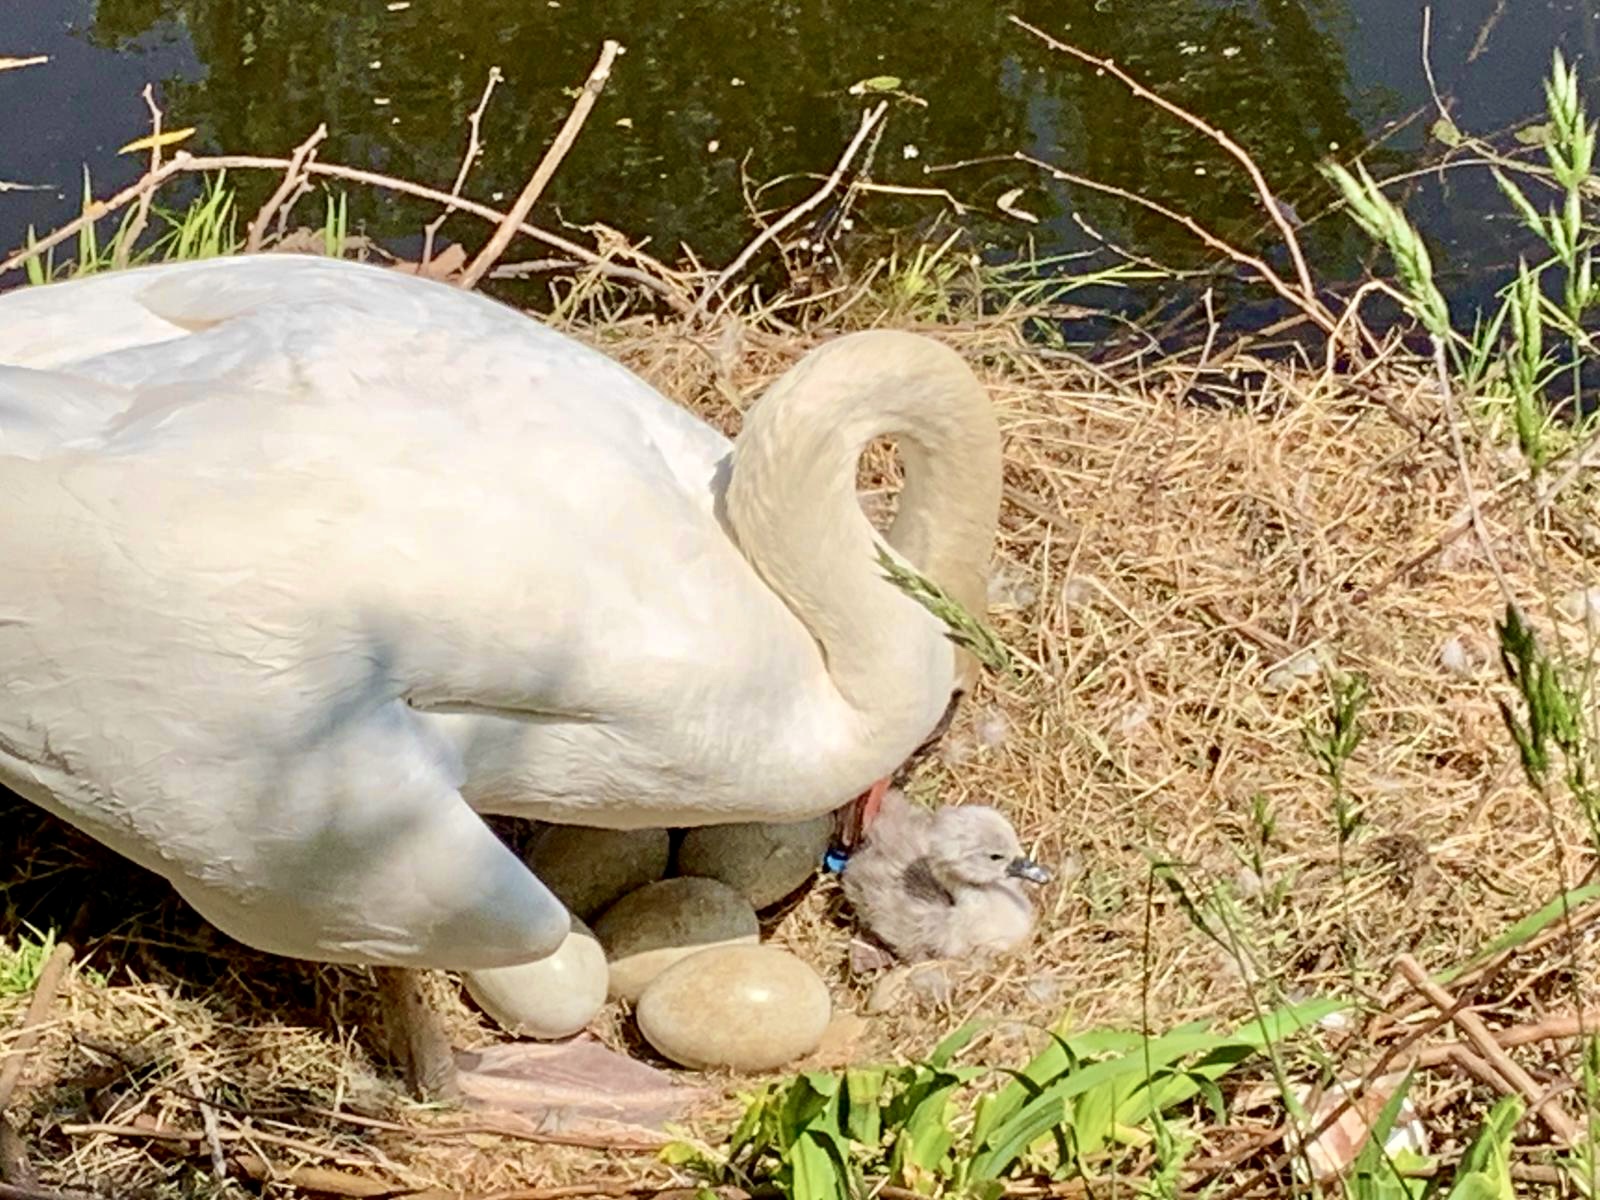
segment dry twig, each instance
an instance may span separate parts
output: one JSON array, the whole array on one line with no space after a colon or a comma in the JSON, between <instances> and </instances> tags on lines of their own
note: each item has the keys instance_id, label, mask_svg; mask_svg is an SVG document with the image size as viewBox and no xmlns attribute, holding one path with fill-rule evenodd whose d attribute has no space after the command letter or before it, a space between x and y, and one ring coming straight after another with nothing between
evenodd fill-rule
<instances>
[{"instance_id":1,"label":"dry twig","mask_svg":"<svg viewBox=\"0 0 1600 1200\"><path fill-rule=\"evenodd\" d=\"M609 76L615 59L623 50L618 42L608 39L603 44L600 54L564 123L522 190L485 246L463 271L455 283L464 290L473 288L500 258L574 143Z\"/></svg>"},{"instance_id":2,"label":"dry twig","mask_svg":"<svg viewBox=\"0 0 1600 1200\"><path fill-rule=\"evenodd\" d=\"M688 312L692 320L705 312L707 305L726 284L743 270L761 249L822 203L839 185L857 153L878 126L887 110L887 102L882 102L864 114L856 132L826 180L815 192L753 238L726 268L704 288Z\"/></svg>"},{"instance_id":3,"label":"dry twig","mask_svg":"<svg viewBox=\"0 0 1600 1200\"><path fill-rule=\"evenodd\" d=\"M1154 105L1195 129L1238 161L1249 177L1264 208L1281 236L1293 262L1299 286L1299 297L1295 303L1326 331L1333 331L1332 316L1317 297L1308 266L1293 228L1260 169L1248 153L1223 131L1148 88L1111 60L1098 57L1053 37L1013 14L1009 19L1056 51L1065 53L1114 77L1139 98Z\"/></svg>"},{"instance_id":4,"label":"dry twig","mask_svg":"<svg viewBox=\"0 0 1600 1200\"><path fill-rule=\"evenodd\" d=\"M471 169L481 153L481 123L494 90L504 78L498 66L491 66L484 88L477 105L468 118L468 143L450 191L452 197L459 198ZM440 228L457 207L453 201L444 207L435 219L425 226L423 245L418 264L425 269L433 257L434 241Z\"/></svg>"},{"instance_id":5,"label":"dry twig","mask_svg":"<svg viewBox=\"0 0 1600 1200\"><path fill-rule=\"evenodd\" d=\"M126 267L133 248L147 225L152 197L150 193L142 195L128 225L117 240L113 255L113 267L119 269ZM155 102L152 85L146 84L141 94L151 116L151 129L150 164L148 171L154 172L160 169L162 154L162 132L163 112Z\"/></svg>"},{"instance_id":6,"label":"dry twig","mask_svg":"<svg viewBox=\"0 0 1600 1200\"><path fill-rule=\"evenodd\" d=\"M156 190L177 175L222 170L287 170L294 165L290 159L249 155L194 156L180 151L173 159L106 200L94 202L79 217L0 262L0 277L60 244L87 225ZM520 233L571 255L599 274L629 282L652 291L672 308L685 312L689 306L669 281L673 274L667 268L635 250L630 253L659 271L658 276L617 264L571 240L524 222L516 226ZM459 210L498 224L506 220L505 212L422 185L371 171L313 160L303 163L304 174L339 179L379 188L442 204L454 203Z\"/></svg>"},{"instance_id":7,"label":"dry twig","mask_svg":"<svg viewBox=\"0 0 1600 1200\"><path fill-rule=\"evenodd\" d=\"M282 181L261 207L248 226L245 253L255 253L261 250L271 220L287 202L290 195L306 181L305 165L314 156L316 147L328 136L325 123L320 125L292 152ZM159 164L153 164L153 171Z\"/></svg>"},{"instance_id":8,"label":"dry twig","mask_svg":"<svg viewBox=\"0 0 1600 1200\"><path fill-rule=\"evenodd\" d=\"M74 954L73 947L65 942L57 945L41 970L19 1032L11 1048L0 1060L0 1116L8 1108L27 1056L37 1040L38 1029L55 997L56 993Z\"/></svg>"},{"instance_id":9,"label":"dry twig","mask_svg":"<svg viewBox=\"0 0 1600 1200\"><path fill-rule=\"evenodd\" d=\"M1139 205L1187 229L1208 247L1255 272L1281 297L1301 311L1330 335L1338 328L1337 323L1317 301L1310 304L1262 258L1240 249L1206 228L1193 218L1131 191L1068 171L1018 150L1012 157L1046 172L1056 179L1106 193Z\"/></svg>"},{"instance_id":10,"label":"dry twig","mask_svg":"<svg viewBox=\"0 0 1600 1200\"><path fill-rule=\"evenodd\" d=\"M0 1182L0 1200L101 1200L101 1198L82 1191L53 1189L32 1185L23 1185Z\"/></svg>"},{"instance_id":11,"label":"dry twig","mask_svg":"<svg viewBox=\"0 0 1600 1200\"><path fill-rule=\"evenodd\" d=\"M238 1173L258 1182L290 1187L297 1190L332 1196L347 1197L353 1200L375 1200L380 1197L415 1196L416 1188L317 1166L278 1167L259 1155L248 1153L237 1153L228 1160Z\"/></svg>"},{"instance_id":12,"label":"dry twig","mask_svg":"<svg viewBox=\"0 0 1600 1200\"><path fill-rule=\"evenodd\" d=\"M1500 1080L1504 1089L1521 1097L1534 1109L1558 1140L1568 1147L1577 1147L1582 1136L1582 1128L1565 1110L1556 1098L1550 1095L1518 1064L1511 1058L1480 1019L1445 989L1436 984L1410 955L1401 955L1396 964L1398 972L1440 1012L1446 1014Z\"/></svg>"}]
</instances>

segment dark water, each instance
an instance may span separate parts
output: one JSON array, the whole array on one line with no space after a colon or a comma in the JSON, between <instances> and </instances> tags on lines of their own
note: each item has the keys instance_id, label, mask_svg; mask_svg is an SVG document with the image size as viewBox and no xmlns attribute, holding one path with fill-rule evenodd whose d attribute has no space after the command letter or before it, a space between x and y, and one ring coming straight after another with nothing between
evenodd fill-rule
<instances>
[{"instance_id":1,"label":"dark water","mask_svg":"<svg viewBox=\"0 0 1600 1200\"><path fill-rule=\"evenodd\" d=\"M0 73L0 179L44 186L44 191L0 191L0 244L16 244L30 223L44 230L75 214L84 163L101 194L138 176L140 163L114 150L148 129L140 88L153 81L171 124L199 126L189 148L283 154L321 121L332 131L322 157L448 187L464 144L464 123L492 66L506 73L485 121L486 152L467 189L475 197L512 196L563 117L603 38L619 38L628 50L537 216L547 224L603 221L675 259L685 245L710 262L726 260L753 232L743 185L829 168L856 126L864 101L849 88L865 78L893 76L902 82L872 168L878 183L946 189L972 210L959 218L934 198L874 197L858 209L854 236L935 234L960 224L988 254L1083 252L1099 245L1084 226L1131 252L1182 268L1202 267L1212 258L1171 222L1112 197L1056 183L1008 157L1017 149L1172 206L1240 243L1272 252L1261 210L1237 168L1202 138L1010 24L1010 12L1095 53L1111 56L1163 93L1229 131L1252 152L1301 219L1306 247L1322 279L1352 278L1367 247L1342 218L1313 220L1329 199L1315 163L1362 148L1381 174L1433 162L1444 152L1427 134L1434 117L1422 67L1423 6L1413 0L942 0L473 0L98 0L0 0L0 55L49 54L47 65ZM1433 19L1431 58L1438 85L1461 128L1504 134L1541 114L1540 82L1556 46L1581 66L1592 107L1600 68L1600 0L1441 0ZM1419 176L1404 189L1453 287L1486 291L1519 248L1514 221L1482 219L1504 211L1483 171L1464 168ZM362 189L350 194L352 225L378 238L403 239L433 215L428 207ZM815 185L795 178L759 194L766 208L790 205ZM1039 217L1037 225L1002 214L996 205L1017 188L1013 205ZM464 221L450 230L477 239L482 230ZM1115 260L1106 250L1074 267Z\"/></svg>"}]
</instances>

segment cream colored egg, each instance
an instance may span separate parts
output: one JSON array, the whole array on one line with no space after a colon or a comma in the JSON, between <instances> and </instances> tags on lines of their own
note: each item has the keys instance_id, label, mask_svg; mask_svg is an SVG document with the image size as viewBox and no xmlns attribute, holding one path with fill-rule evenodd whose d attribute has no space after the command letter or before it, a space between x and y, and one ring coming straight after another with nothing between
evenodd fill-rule
<instances>
[{"instance_id":1,"label":"cream colored egg","mask_svg":"<svg viewBox=\"0 0 1600 1200\"><path fill-rule=\"evenodd\" d=\"M563 1038L583 1030L602 1008L607 998L608 971L604 952L594 933L575 917L570 932L555 952L543 959L520 965L463 973L463 982L471 998L507 1032L520 1036L547 1039Z\"/></svg>"},{"instance_id":2,"label":"cream colored egg","mask_svg":"<svg viewBox=\"0 0 1600 1200\"><path fill-rule=\"evenodd\" d=\"M774 947L741 945L706 949L667 968L647 986L637 1003L636 1018L642 1035L665 1057L686 1067L762 1071L775 1069L813 1052L820 1043L831 1019L831 1002L826 986L813 969L792 954Z\"/></svg>"}]
</instances>

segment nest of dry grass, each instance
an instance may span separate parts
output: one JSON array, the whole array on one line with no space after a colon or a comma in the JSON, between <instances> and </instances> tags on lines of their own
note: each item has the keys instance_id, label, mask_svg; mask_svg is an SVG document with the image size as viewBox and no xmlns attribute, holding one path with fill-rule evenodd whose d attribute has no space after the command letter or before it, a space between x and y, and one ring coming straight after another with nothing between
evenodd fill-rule
<instances>
[{"instance_id":1,"label":"nest of dry grass","mask_svg":"<svg viewBox=\"0 0 1600 1200\"><path fill-rule=\"evenodd\" d=\"M1429 371L1397 357L1352 374L1243 358L1200 369L1192 359L1113 373L1029 343L1013 315L942 322L930 331L961 349L990 385L1005 434L1007 481L990 620L1028 665L1018 680L983 683L910 788L933 803L992 802L1012 814L1040 859L1060 865L1032 951L982 976L955 972L870 1016L876 980L852 977L846 962L848 919L827 879L779 914L768 934L822 970L841 1009L867 1015L832 1053L861 1060L917 1056L961 1020L1006 1017L985 1051L1010 1062L1030 1023L1169 1025L1195 1017L1241 1018L1258 999L1344 990L1383 1001L1395 956L1410 952L1431 968L1465 959L1508 925L1586 876L1594 859L1582 815L1529 789L1496 705L1506 692L1492 639L1504 602L1488 551L1467 529L1463 489ZM18 801L0 808L5 935L52 924L83 949L27 1062L15 1115L44 1184L124 1194L527 1194L603 1176L614 1189L671 1182L653 1160L514 1137L462 1116L407 1105L370 1057L371 998L363 974L248 953L205 928L163 886ZM797 327L724 315L706 327L634 317L574 329L731 434L745 405L812 344L850 325L906 320L858 299L847 315ZM1490 438L1469 455L1493 558L1532 613L1591 578L1591 551L1553 509L1537 515ZM1348 766L1346 819L1305 735L1328 721L1331 680L1355 673L1369 681L1362 741ZM1569 938L1519 966L1519 1005L1570 1009L1596 990ZM880 449L862 470L869 505L894 489L895 460ZM464 1043L495 1035L457 998L453 1012ZM0 1028L17 1028L27 996L0 997ZM213 1183L208 1148L217 1144L236 1178ZM610 1013L602 1035L625 1040L626 1015ZM702 1131L716 1141L726 1112L714 1112Z\"/></svg>"}]
</instances>

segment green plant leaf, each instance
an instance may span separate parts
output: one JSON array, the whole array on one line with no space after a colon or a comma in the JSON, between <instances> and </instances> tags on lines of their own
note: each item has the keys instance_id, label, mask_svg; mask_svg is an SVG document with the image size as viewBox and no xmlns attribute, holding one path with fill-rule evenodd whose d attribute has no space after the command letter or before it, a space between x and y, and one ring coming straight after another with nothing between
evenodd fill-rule
<instances>
[{"instance_id":1,"label":"green plant leaf","mask_svg":"<svg viewBox=\"0 0 1600 1200\"><path fill-rule=\"evenodd\" d=\"M879 75L860 80L850 86L848 90L850 94L856 95L889 93L901 90L904 81L899 77L891 75Z\"/></svg>"},{"instance_id":2,"label":"green plant leaf","mask_svg":"<svg viewBox=\"0 0 1600 1200\"><path fill-rule=\"evenodd\" d=\"M796 1140L792 1153L793 1193L795 1200L850 1200L850 1192L833 1154L828 1147L808 1131Z\"/></svg>"},{"instance_id":3,"label":"green plant leaf","mask_svg":"<svg viewBox=\"0 0 1600 1200\"><path fill-rule=\"evenodd\" d=\"M888 581L925 608L943 623L951 640L974 655L984 665L1000 674L1014 677L1017 673L1011 652L992 630L933 581L920 573L886 547L879 545L878 562Z\"/></svg>"},{"instance_id":4,"label":"green plant leaf","mask_svg":"<svg viewBox=\"0 0 1600 1200\"><path fill-rule=\"evenodd\" d=\"M1593 883L1566 892L1517 922L1468 960L1434 976L1440 984L1448 984L1456 978L1506 950L1521 946L1570 911L1586 904L1600 896L1600 883Z\"/></svg>"},{"instance_id":5,"label":"green plant leaf","mask_svg":"<svg viewBox=\"0 0 1600 1200\"><path fill-rule=\"evenodd\" d=\"M1514 132L1513 136L1515 141L1524 146L1545 146L1553 143L1555 132L1554 127L1546 121L1521 127Z\"/></svg>"},{"instance_id":6,"label":"green plant leaf","mask_svg":"<svg viewBox=\"0 0 1600 1200\"><path fill-rule=\"evenodd\" d=\"M995 1025L998 1019L968 1022L941 1040L928 1056L928 1064L935 1069L942 1069L948 1066L951 1060L972 1041L974 1037Z\"/></svg>"},{"instance_id":7,"label":"green plant leaf","mask_svg":"<svg viewBox=\"0 0 1600 1200\"><path fill-rule=\"evenodd\" d=\"M882 1070L852 1068L846 1072L847 1128L850 1137L866 1147L877 1148L882 1138L881 1105L887 1082L886 1073Z\"/></svg>"}]
</instances>

